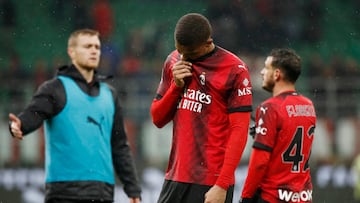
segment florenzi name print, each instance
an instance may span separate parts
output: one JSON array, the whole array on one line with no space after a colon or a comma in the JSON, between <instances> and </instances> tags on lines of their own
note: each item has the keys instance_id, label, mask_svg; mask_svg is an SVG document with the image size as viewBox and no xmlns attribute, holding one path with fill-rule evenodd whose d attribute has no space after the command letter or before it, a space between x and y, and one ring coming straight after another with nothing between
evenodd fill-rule
<instances>
[{"instance_id":1,"label":"florenzi name print","mask_svg":"<svg viewBox=\"0 0 360 203\"><path fill-rule=\"evenodd\" d=\"M310 105L287 105L286 108L287 112L289 117L295 117L299 116L310 117L315 117L316 114L315 113L314 107Z\"/></svg>"}]
</instances>

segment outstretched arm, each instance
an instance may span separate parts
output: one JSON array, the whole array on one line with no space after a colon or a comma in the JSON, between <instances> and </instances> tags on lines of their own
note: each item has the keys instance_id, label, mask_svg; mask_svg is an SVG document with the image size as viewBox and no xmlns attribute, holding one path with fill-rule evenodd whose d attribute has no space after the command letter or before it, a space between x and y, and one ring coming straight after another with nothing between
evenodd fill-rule
<instances>
[{"instance_id":1,"label":"outstretched arm","mask_svg":"<svg viewBox=\"0 0 360 203\"><path fill-rule=\"evenodd\" d=\"M66 100L65 95L64 88L60 80L56 78L43 83L38 89L33 96L31 101L27 107L21 112L17 115L9 114L9 130L12 135L18 139L23 139L23 135L24 136L33 131L39 128L43 123L43 121L52 117L62 110L65 105Z\"/></svg>"}]
</instances>

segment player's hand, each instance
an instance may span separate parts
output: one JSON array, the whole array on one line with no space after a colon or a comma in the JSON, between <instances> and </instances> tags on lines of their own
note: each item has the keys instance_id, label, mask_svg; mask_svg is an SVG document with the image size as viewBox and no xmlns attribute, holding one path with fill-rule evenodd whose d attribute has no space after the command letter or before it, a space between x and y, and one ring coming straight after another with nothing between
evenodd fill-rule
<instances>
[{"instance_id":1,"label":"player's hand","mask_svg":"<svg viewBox=\"0 0 360 203\"><path fill-rule=\"evenodd\" d=\"M9 121L10 121L9 125L9 129L13 137L18 138L16 139L22 140L23 138L23 132L21 130L21 121L18 117L11 113L9 115Z\"/></svg>"},{"instance_id":2,"label":"player's hand","mask_svg":"<svg viewBox=\"0 0 360 203\"><path fill-rule=\"evenodd\" d=\"M185 85L185 78L193 76L192 75L191 71L192 69L192 65L190 62L186 61L180 60L173 65L172 70L173 77L175 82L176 86L183 88Z\"/></svg>"},{"instance_id":3,"label":"player's hand","mask_svg":"<svg viewBox=\"0 0 360 203\"><path fill-rule=\"evenodd\" d=\"M140 203L140 198L130 198L130 203Z\"/></svg>"},{"instance_id":4,"label":"player's hand","mask_svg":"<svg viewBox=\"0 0 360 203\"><path fill-rule=\"evenodd\" d=\"M203 203L224 203L226 198L227 191L224 189L216 185L215 185L210 188L210 189L205 195L205 202Z\"/></svg>"}]
</instances>

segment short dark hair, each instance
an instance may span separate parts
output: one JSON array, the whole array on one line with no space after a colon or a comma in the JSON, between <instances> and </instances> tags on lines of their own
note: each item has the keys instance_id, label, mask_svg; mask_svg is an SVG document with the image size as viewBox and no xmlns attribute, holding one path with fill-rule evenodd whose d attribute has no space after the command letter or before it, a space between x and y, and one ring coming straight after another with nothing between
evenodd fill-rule
<instances>
[{"instance_id":1,"label":"short dark hair","mask_svg":"<svg viewBox=\"0 0 360 203\"><path fill-rule=\"evenodd\" d=\"M212 31L212 29L210 23L206 17L200 14L196 13L190 13L181 17L176 24L174 36L176 42L181 45L186 46L197 46L205 43L211 35Z\"/></svg>"},{"instance_id":2,"label":"short dark hair","mask_svg":"<svg viewBox=\"0 0 360 203\"><path fill-rule=\"evenodd\" d=\"M271 64L274 68L278 68L283 72L285 76L285 80L295 83L301 73L301 59L299 55L292 49L288 48L278 48L271 50L270 54L268 55L273 57L272 64Z\"/></svg>"}]
</instances>

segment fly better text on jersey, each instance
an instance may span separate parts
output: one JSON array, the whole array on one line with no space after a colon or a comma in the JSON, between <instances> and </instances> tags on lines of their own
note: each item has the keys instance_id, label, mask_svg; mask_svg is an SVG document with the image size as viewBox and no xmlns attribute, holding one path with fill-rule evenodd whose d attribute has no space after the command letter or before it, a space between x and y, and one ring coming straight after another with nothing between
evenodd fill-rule
<instances>
[{"instance_id":1,"label":"fly better text on jersey","mask_svg":"<svg viewBox=\"0 0 360 203\"><path fill-rule=\"evenodd\" d=\"M211 95L204 93L199 90L187 89L184 94L182 99L181 100L178 105L178 109L184 109L189 110L195 112L201 113L202 108L203 104L210 104L211 102Z\"/></svg>"}]
</instances>

